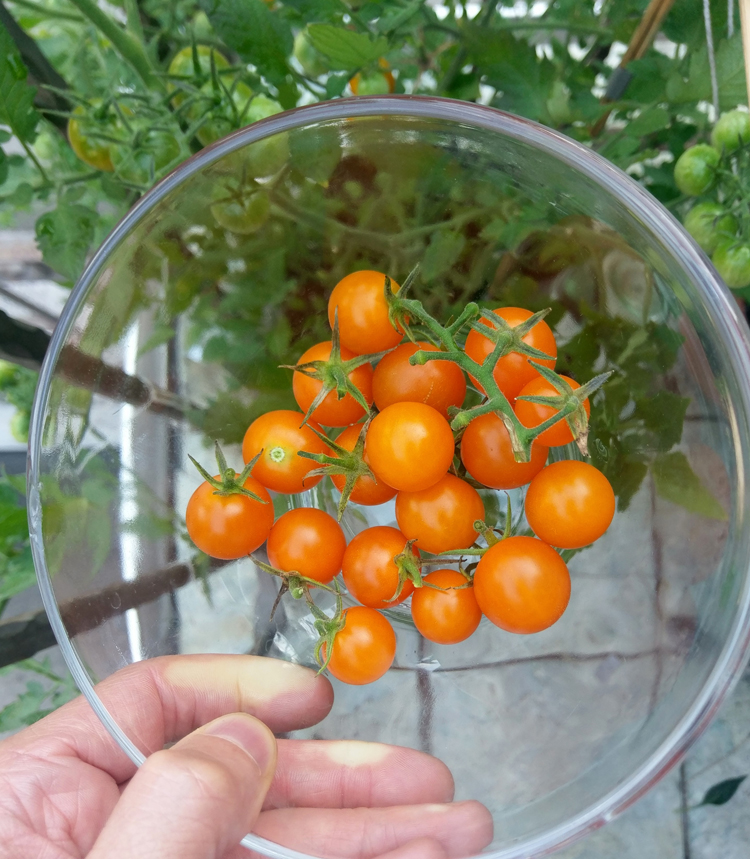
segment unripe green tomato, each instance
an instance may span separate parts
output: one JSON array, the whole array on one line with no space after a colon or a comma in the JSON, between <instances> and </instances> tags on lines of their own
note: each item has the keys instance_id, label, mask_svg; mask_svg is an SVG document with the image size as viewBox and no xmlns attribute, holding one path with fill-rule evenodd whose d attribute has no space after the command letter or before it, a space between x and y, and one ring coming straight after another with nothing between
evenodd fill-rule
<instances>
[{"instance_id":1,"label":"unripe green tomato","mask_svg":"<svg viewBox=\"0 0 750 859\"><path fill-rule=\"evenodd\" d=\"M739 243L735 240L730 239L720 242L713 255L712 260L719 274L730 289L741 289L750 286L750 245Z\"/></svg>"},{"instance_id":2,"label":"unripe green tomato","mask_svg":"<svg viewBox=\"0 0 750 859\"><path fill-rule=\"evenodd\" d=\"M714 182L716 169L720 159L720 152L713 147L705 144L698 144L685 151L676 162L674 170L675 183L682 193L692 196L697 196L708 190Z\"/></svg>"},{"instance_id":3,"label":"unripe green tomato","mask_svg":"<svg viewBox=\"0 0 750 859\"><path fill-rule=\"evenodd\" d=\"M0 390L4 390L8 386L15 382L17 374L17 365L4 360L0 360Z\"/></svg>"},{"instance_id":4,"label":"unripe green tomato","mask_svg":"<svg viewBox=\"0 0 750 859\"><path fill-rule=\"evenodd\" d=\"M289 158L289 150L287 134L282 133L251 144L240 152L243 168L248 176L255 178L260 178L270 176L278 172L287 162ZM283 112L283 108L275 101L263 95L257 95L252 101L245 116L245 125Z\"/></svg>"},{"instance_id":5,"label":"unripe green tomato","mask_svg":"<svg viewBox=\"0 0 750 859\"><path fill-rule=\"evenodd\" d=\"M214 31L209 19L205 12L200 11L194 15L191 24L192 32L196 40L204 39L209 40L215 36Z\"/></svg>"},{"instance_id":6,"label":"unripe green tomato","mask_svg":"<svg viewBox=\"0 0 750 859\"><path fill-rule=\"evenodd\" d=\"M196 71L192 46L188 46L177 52L171 61L167 71L169 75L187 79L198 77L209 77L211 73L211 55L213 54L215 68L220 71L229 67L229 63L224 56L212 47L205 45L196 45L196 50L198 62L198 67ZM167 81L167 91L176 93L172 99L173 105L178 106L186 100L187 94L179 89L179 83L175 81Z\"/></svg>"},{"instance_id":7,"label":"unripe green tomato","mask_svg":"<svg viewBox=\"0 0 750 859\"><path fill-rule=\"evenodd\" d=\"M389 72L376 71L368 74L357 74L348 82L353 94L362 96L369 95L380 95L392 93L395 87L393 75Z\"/></svg>"},{"instance_id":8,"label":"unripe green tomato","mask_svg":"<svg viewBox=\"0 0 750 859\"><path fill-rule=\"evenodd\" d=\"M248 124L247 113L248 104L253 97L253 91L241 81L232 88L228 86L239 123L235 120L235 114L230 105L226 103L226 96L211 110L210 117L196 132L197 139L205 146L229 134L239 127ZM191 123L198 118L215 94L213 82L209 81L201 87L201 94L206 96L206 101L195 103L188 112L188 118Z\"/></svg>"},{"instance_id":9,"label":"unripe green tomato","mask_svg":"<svg viewBox=\"0 0 750 859\"><path fill-rule=\"evenodd\" d=\"M723 114L716 123L711 133L711 141L714 147L721 151L732 152L742 145L750 142L750 113L740 110L734 110Z\"/></svg>"},{"instance_id":10,"label":"unripe green tomato","mask_svg":"<svg viewBox=\"0 0 750 859\"><path fill-rule=\"evenodd\" d=\"M10 430L12 435L15 440L21 443L27 443L28 441L30 422L30 415L27 411L17 410L13 415L10 421Z\"/></svg>"},{"instance_id":11,"label":"unripe green tomato","mask_svg":"<svg viewBox=\"0 0 750 859\"><path fill-rule=\"evenodd\" d=\"M135 143L128 142L111 147L111 155L116 174L120 179L131 184L142 186L150 184L153 178L158 179L163 170L180 156L181 146L176 137L169 132L156 130L142 133Z\"/></svg>"},{"instance_id":12,"label":"unripe green tomato","mask_svg":"<svg viewBox=\"0 0 750 859\"><path fill-rule=\"evenodd\" d=\"M252 193L248 191L245 195L234 195L226 194L224 199L220 199L211 205L211 212L218 224L224 228L238 234L246 235L255 232L262 227L268 218L270 207L270 201L268 196L263 190Z\"/></svg>"},{"instance_id":13,"label":"unripe green tomato","mask_svg":"<svg viewBox=\"0 0 750 859\"><path fill-rule=\"evenodd\" d=\"M98 121L87 113L83 105L77 105L73 111L73 116L69 119L67 130L69 143L74 153L82 162L95 169L111 173L114 169L111 157L111 144L96 136L97 133L111 135L113 123ZM96 108L103 102L100 98L92 102L91 108Z\"/></svg>"},{"instance_id":14,"label":"unripe green tomato","mask_svg":"<svg viewBox=\"0 0 750 859\"><path fill-rule=\"evenodd\" d=\"M330 71L330 66L324 56L315 48L310 39L307 30L303 29L296 36L294 42L293 54L308 77L316 78Z\"/></svg>"},{"instance_id":15,"label":"unripe green tomato","mask_svg":"<svg viewBox=\"0 0 750 859\"><path fill-rule=\"evenodd\" d=\"M705 252L711 254L722 240L734 237L738 227L738 221L720 205L712 202L704 202L696 205L688 213L684 221L685 228Z\"/></svg>"}]
</instances>

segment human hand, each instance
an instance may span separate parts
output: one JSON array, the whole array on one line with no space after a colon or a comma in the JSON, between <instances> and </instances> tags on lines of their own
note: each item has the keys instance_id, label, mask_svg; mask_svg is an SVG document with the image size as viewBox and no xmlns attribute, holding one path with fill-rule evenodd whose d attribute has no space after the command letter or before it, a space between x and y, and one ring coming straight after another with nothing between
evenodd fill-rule
<instances>
[{"instance_id":1,"label":"human hand","mask_svg":"<svg viewBox=\"0 0 750 859\"><path fill-rule=\"evenodd\" d=\"M437 759L406 748L350 741L275 740L273 733L313 726L327 715L334 701L330 682L309 669L260 656L168 656L135 664L107 679L96 688L100 699L122 729L149 758L139 770L120 749L82 697L0 744L0 858L5 859L81 859L247 859L252 855L238 843L248 831L312 855L361 859L444 859L475 854L492 840L492 817L479 802L452 803L453 781L448 768Z\"/></svg>"}]
</instances>

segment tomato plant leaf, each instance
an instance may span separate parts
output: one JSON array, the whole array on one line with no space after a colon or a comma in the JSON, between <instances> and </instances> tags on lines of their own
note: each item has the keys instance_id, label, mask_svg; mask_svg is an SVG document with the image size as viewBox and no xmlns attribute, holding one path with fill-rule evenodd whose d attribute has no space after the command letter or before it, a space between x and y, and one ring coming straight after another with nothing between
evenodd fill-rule
<instances>
[{"instance_id":1,"label":"tomato plant leaf","mask_svg":"<svg viewBox=\"0 0 750 859\"><path fill-rule=\"evenodd\" d=\"M744 70L744 61L741 35L738 31L733 38L721 41L716 52L716 69L719 86L720 108L726 110L747 102L747 89ZM694 52L690 60L688 78L684 78L676 72L667 80L666 95L670 102L677 104L711 100L711 79L706 45Z\"/></svg>"},{"instance_id":2,"label":"tomato plant leaf","mask_svg":"<svg viewBox=\"0 0 750 859\"><path fill-rule=\"evenodd\" d=\"M9 32L0 21L0 125L7 126L13 134L22 142L31 143L35 137L37 124L40 118L33 105L37 89L27 85L27 70Z\"/></svg>"},{"instance_id":3,"label":"tomato plant leaf","mask_svg":"<svg viewBox=\"0 0 750 859\"><path fill-rule=\"evenodd\" d=\"M666 452L679 443L682 433L685 414L690 401L690 397L683 397L668 391L660 391L652 397L639 399L636 403L635 416L641 419L646 427L656 435L658 451Z\"/></svg>"},{"instance_id":4,"label":"tomato plant leaf","mask_svg":"<svg viewBox=\"0 0 750 859\"><path fill-rule=\"evenodd\" d=\"M388 50L388 42L382 35L373 41L366 35L341 27L321 23L309 25L308 30L310 40L316 50L328 58L333 68L340 70L354 70L375 61Z\"/></svg>"},{"instance_id":5,"label":"tomato plant leaf","mask_svg":"<svg viewBox=\"0 0 750 859\"><path fill-rule=\"evenodd\" d=\"M202 0L202 6L215 30L227 45L238 53L242 59L255 65L260 72L276 82L283 81L289 71L286 59L292 51L293 39L289 25L278 15L274 14L262 0Z\"/></svg>"},{"instance_id":6,"label":"tomato plant leaf","mask_svg":"<svg viewBox=\"0 0 750 859\"><path fill-rule=\"evenodd\" d=\"M88 251L94 238L98 216L94 210L82 205L61 203L56 209L41 216L36 223L36 238L45 262L53 269L71 280L77 280L83 269Z\"/></svg>"},{"instance_id":7,"label":"tomato plant leaf","mask_svg":"<svg viewBox=\"0 0 750 859\"><path fill-rule=\"evenodd\" d=\"M405 24L421 9L424 4L424 0L416 0L400 8L391 9L382 16L378 21L376 27L379 33L387 34L395 31Z\"/></svg>"},{"instance_id":8,"label":"tomato plant leaf","mask_svg":"<svg viewBox=\"0 0 750 859\"><path fill-rule=\"evenodd\" d=\"M730 801L747 776L743 776L731 778L720 782L714 785L707 790L701 802L698 807L709 805L720 806Z\"/></svg>"},{"instance_id":9,"label":"tomato plant leaf","mask_svg":"<svg viewBox=\"0 0 750 859\"><path fill-rule=\"evenodd\" d=\"M668 126L671 121L671 114L664 108L656 107L645 110L629 123L627 130L630 136L637 137L641 137L660 130Z\"/></svg>"},{"instance_id":10,"label":"tomato plant leaf","mask_svg":"<svg viewBox=\"0 0 750 859\"><path fill-rule=\"evenodd\" d=\"M9 171L9 166L8 159L3 149L0 147L0 185L4 184L8 177Z\"/></svg>"},{"instance_id":11,"label":"tomato plant leaf","mask_svg":"<svg viewBox=\"0 0 750 859\"><path fill-rule=\"evenodd\" d=\"M657 493L663 498L681 506L689 511L709 518L723 521L727 519L727 513L719 502L705 486L694 472L684 454L680 452L671 452L657 457L652 464L652 473Z\"/></svg>"},{"instance_id":12,"label":"tomato plant leaf","mask_svg":"<svg viewBox=\"0 0 750 859\"><path fill-rule=\"evenodd\" d=\"M440 276L450 269L459 258L465 246L465 237L457 232L439 231L433 235L428 246L425 250L420 269L422 277L425 281L430 281Z\"/></svg>"}]
</instances>

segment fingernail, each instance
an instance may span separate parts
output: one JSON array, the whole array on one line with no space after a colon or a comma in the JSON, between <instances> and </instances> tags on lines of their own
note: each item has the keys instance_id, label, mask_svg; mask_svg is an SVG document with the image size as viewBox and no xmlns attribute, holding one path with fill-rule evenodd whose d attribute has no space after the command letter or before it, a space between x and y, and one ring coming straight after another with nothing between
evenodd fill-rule
<instances>
[{"instance_id":1,"label":"fingernail","mask_svg":"<svg viewBox=\"0 0 750 859\"><path fill-rule=\"evenodd\" d=\"M267 727L254 717L244 714L235 714L220 719L203 729L206 734L219 737L233 743L247 753L256 763L261 772L265 773L272 761L275 749L275 739Z\"/></svg>"}]
</instances>

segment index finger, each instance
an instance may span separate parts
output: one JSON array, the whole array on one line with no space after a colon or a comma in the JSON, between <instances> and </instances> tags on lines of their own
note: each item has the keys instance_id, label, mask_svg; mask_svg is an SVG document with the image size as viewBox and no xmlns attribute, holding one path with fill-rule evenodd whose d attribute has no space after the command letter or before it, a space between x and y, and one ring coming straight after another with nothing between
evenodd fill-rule
<instances>
[{"instance_id":1,"label":"index finger","mask_svg":"<svg viewBox=\"0 0 750 859\"><path fill-rule=\"evenodd\" d=\"M235 712L249 713L264 722L275 732L284 732L314 725L327 715L333 703L333 691L328 680L307 668L267 657L227 655L184 655L161 657L136 663L116 673L95 687L101 702L125 734L146 756L222 715ZM75 757L106 772L119 783L131 777L137 768L119 746L84 699L80 697L8 741L9 746L47 758Z\"/></svg>"}]
</instances>

